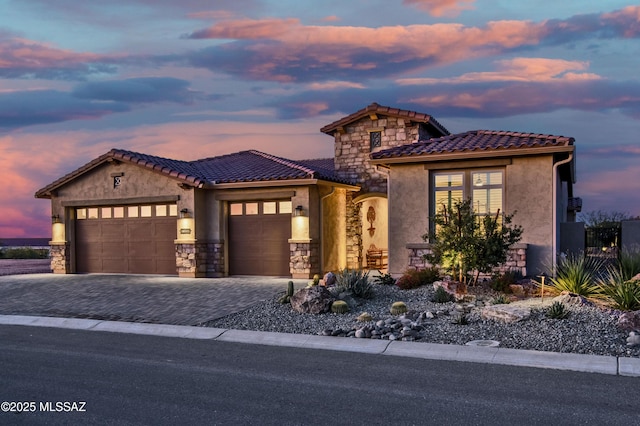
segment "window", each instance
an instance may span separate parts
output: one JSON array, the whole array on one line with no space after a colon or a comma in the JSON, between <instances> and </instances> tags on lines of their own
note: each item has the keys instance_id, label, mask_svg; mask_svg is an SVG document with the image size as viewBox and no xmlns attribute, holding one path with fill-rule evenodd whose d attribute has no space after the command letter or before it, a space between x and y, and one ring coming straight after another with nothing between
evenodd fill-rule
<instances>
[{"instance_id":1,"label":"window","mask_svg":"<svg viewBox=\"0 0 640 426\"><path fill-rule=\"evenodd\" d=\"M114 207L113 210L113 217L116 218L124 218L124 207Z\"/></svg>"},{"instance_id":2,"label":"window","mask_svg":"<svg viewBox=\"0 0 640 426\"><path fill-rule=\"evenodd\" d=\"M178 215L177 206L177 204L173 204L169 205L169 216L170 216L174 217Z\"/></svg>"},{"instance_id":3,"label":"window","mask_svg":"<svg viewBox=\"0 0 640 426\"><path fill-rule=\"evenodd\" d=\"M134 218L139 216L138 211L138 206L128 206L127 211L127 216L130 218Z\"/></svg>"},{"instance_id":4,"label":"window","mask_svg":"<svg viewBox=\"0 0 640 426\"><path fill-rule=\"evenodd\" d=\"M102 207L101 210L101 216L103 219L107 219L112 217L112 211L111 207Z\"/></svg>"},{"instance_id":5,"label":"window","mask_svg":"<svg viewBox=\"0 0 640 426\"><path fill-rule=\"evenodd\" d=\"M381 146L381 131L372 131L369 133L370 139L370 149L373 150L373 149Z\"/></svg>"},{"instance_id":6,"label":"window","mask_svg":"<svg viewBox=\"0 0 640 426\"><path fill-rule=\"evenodd\" d=\"M268 215L272 214L276 214L276 202L264 202L263 205L263 214Z\"/></svg>"},{"instance_id":7,"label":"window","mask_svg":"<svg viewBox=\"0 0 640 426\"><path fill-rule=\"evenodd\" d=\"M85 208L80 208L76 209L76 218L80 220L86 219L87 217L87 212Z\"/></svg>"},{"instance_id":8,"label":"window","mask_svg":"<svg viewBox=\"0 0 640 426\"><path fill-rule=\"evenodd\" d=\"M155 206L156 214L155 212L156 217L163 217L167 216L167 206L165 205L157 205Z\"/></svg>"},{"instance_id":9,"label":"window","mask_svg":"<svg viewBox=\"0 0 640 426\"><path fill-rule=\"evenodd\" d=\"M504 185L504 173L500 170L489 170L487 171L441 172L433 173L433 201L432 214L440 212L444 206L448 208L452 207L456 202L471 197L474 211L479 215L494 215L498 212L503 213Z\"/></svg>"},{"instance_id":10,"label":"window","mask_svg":"<svg viewBox=\"0 0 640 426\"><path fill-rule=\"evenodd\" d=\"M243 214L243 204L241 203L231 203L230 206L230 215L234 216L238 216Z\"/></svg>"},{"instance_id":11,"label":"window","mask_svg":"<svg viewBox=\"0 0 640 426\"><path fill-rule=\"evenodd\" d=\"M292 202L290 201L280 201L279 204L279 213L282 214L291 214L292 212Z\"/></svg>"}]
</instances>

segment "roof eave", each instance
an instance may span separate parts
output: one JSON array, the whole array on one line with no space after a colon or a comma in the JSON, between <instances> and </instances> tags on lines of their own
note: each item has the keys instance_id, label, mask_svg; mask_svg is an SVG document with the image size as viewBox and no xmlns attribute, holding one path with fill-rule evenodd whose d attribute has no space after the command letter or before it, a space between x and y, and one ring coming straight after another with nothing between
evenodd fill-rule
<instances>
[{"instance_id":1,"label":"roof eave","mask_svg":"<svg viewBox=\"0 0 640 426\"><path fill-rule=\"evenodd\" d=\"M442 161L453 160L464 160L491 157L491 158L500 157L509 157L533 155L541 155L575 151L573 145L566 145L564 146L528 148L505 149L470 151L462 151L450 153L438 153L424 154L412 156L411 155L374 159L371 160L371 164L380 165L406 163L418 163Z\"/></svg>"},{"instance_id":2,"label":"roof eave","mask_svg":"<svg viewBox=\"0 0 640 426\"><path fill-rule=\"evenodd\" d=\"M325 184L353 191L361 190L359 186L326 180L310 178L305 179L289 179L277 180L255 181L220 183L211 182L204 185L203 189L233 189L256 188L282 187L285 186L305 186L321 184Z\"/></svg>"}]
</instances>

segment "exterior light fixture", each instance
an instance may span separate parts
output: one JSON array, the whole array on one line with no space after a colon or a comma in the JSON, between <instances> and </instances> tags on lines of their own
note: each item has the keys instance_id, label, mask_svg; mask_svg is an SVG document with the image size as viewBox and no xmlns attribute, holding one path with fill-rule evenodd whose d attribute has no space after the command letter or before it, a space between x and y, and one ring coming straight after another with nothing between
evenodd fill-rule
<instances>
[{"instance_id":1,"label":"exterior light fixture","mask_svg":"<svg viewBox=\"0 0 640 426\"><path fill-rule=\"evenodd\" d=\"M61 223L59 215L53 215L51 216L52 224Z\"/></svg>"},{"instance_id":2,"label":"exterior light fixture","mask_svg":"<svg viewBox=\"0 0 640 426\"><path fill-rule=\"evenodd\" d=\"M296 217L301 217L305 216L304 214L304 210L302 205L298 205L295 209L293 213L293 216Z\"/></svg>"},{"instance_id":3,"label":"exterior light fixture","mask_svg":"<svg viewBox=\"0 0 640 426\"><path fill-rule=\"evenodd\" d=\"M189 210L186 208L184 208L180 210L180 218L189 218L192 216L189 214Z\"/></svg>"}]
</instances>

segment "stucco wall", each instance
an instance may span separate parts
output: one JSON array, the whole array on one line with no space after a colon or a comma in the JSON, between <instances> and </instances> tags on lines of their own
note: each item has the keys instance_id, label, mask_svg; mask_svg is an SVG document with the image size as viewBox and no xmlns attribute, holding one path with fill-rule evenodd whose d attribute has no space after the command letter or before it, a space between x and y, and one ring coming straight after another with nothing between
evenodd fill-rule
<instances>
[{"instance_id":1,"label":"stucco wall","mask_svg":"<svg viewBox=\"0 0 640 426\"><path fill-rule=\"evenodd\" d=\"M393 274L401 274L407 269L409 260L407 243L423 243L421 236L428 230L429 203L428 172L422 164L395 165L390 173L388 207L389 217L388 226L389 258L389 272Z\"/></svg>"},{"instance_id":2,"label":"stucco wall","mask_svg":"<svg viewBox=\"0 0 640 426\"><path fill-rule=\"evenodd\" d=\"M514 158L512 164L506 167L505 186L505 213L511 213L515 212L514 223L522 226L524 231L521 242L528 244L527 257L527 270L529 275L537 275L547 270L552 261L553 221L553 202L552 198L553 186L553 156L546 156L524 157Z\"/></svg>"}]
</instances>

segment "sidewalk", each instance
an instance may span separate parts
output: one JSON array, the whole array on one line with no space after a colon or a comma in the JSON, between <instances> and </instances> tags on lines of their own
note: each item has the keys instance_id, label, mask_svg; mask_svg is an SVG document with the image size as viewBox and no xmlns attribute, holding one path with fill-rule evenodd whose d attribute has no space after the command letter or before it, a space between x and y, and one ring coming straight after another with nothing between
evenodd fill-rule
<instances>
[{"instance_id":1,"label":"sidewalk","mask_svg":"<svg viewBox=\"0 0 640 426\"><path fill-rule=\"evenodd\" d=\"M624 376L640 377L640 359L634 358L544 352L491 347L464 346L394 341L279 333L156 324L148 324L66 318L0 315L0 325L51 327L95 331L123 333L194 339L208 339L216 341L340 351L452 361L553 369Z\"/></svg>"}]
</instances>

